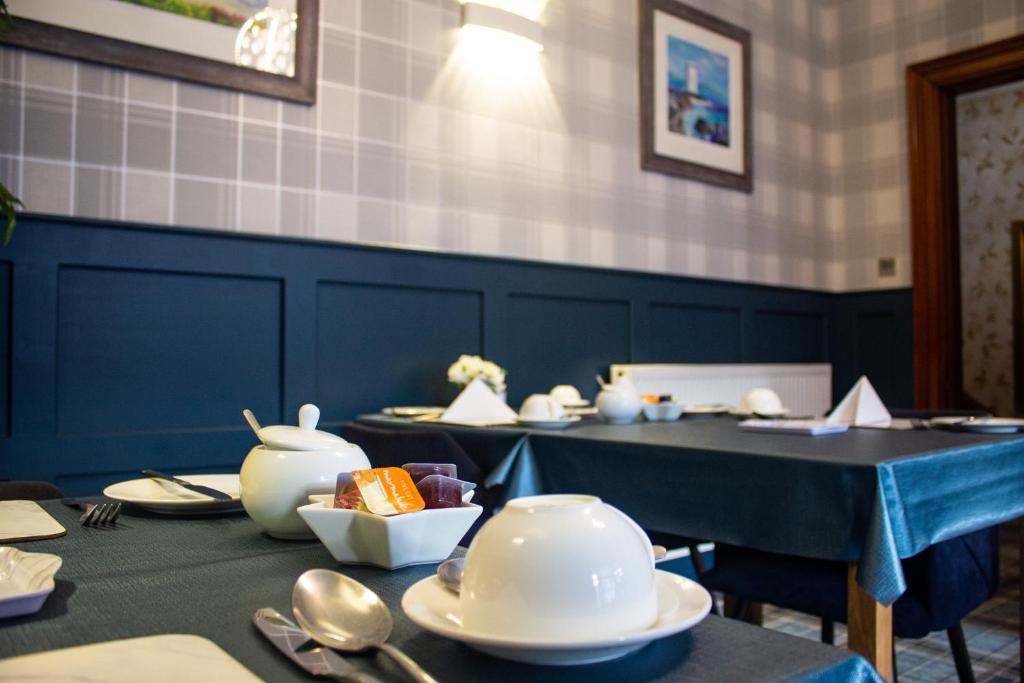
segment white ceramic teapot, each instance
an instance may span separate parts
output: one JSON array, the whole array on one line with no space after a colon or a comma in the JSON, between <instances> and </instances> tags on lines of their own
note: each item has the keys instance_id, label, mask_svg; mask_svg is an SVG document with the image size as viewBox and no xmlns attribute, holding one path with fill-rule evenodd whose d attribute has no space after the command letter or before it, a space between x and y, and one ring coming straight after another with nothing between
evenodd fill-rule
<instances>
[{"instance_id":1,"label":"white ceramic teapot","mask_svg":"<svg viewBox=\"0 0 1024 683\"><path fill-rule=\"evenodd\" d=\"M308 503L308 495L334 493L337 475L341 472L371 468L370 463L362 449L336 435L315 429L321 412L315 405L307 404L299 409L299 426L279 425L260 428L257 434L263 444L253 448L243 463L240 474L241 501L248 515L272 536L284 539L316 538L305 522L296 512L297 508Z\"/></svg>"},{"instance_id":2,"label":"white ceramic teapot","mask_svg":"<svg viewBox=\"0 0 1024 683\"><path fill-rule=\"evenodd\" d=\"M600 415L608 422L612 424L627 424L633 422L638 416L642 409L642 402L638 391L628 378L621 376L616 378L612 384L602 384L602 389L596 400L596 406Z\"/></svg>"}]
</instances>

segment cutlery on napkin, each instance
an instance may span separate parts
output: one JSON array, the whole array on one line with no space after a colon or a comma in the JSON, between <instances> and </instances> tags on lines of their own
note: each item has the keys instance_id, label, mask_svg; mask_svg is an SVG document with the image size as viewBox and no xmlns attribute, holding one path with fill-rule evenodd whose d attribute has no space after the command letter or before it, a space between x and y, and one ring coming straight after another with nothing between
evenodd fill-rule
<instances>
[{"instance_id":1,"label":"cutlery on napkin","mask_svg":"<svg viewBox=\"0 0 1024 683\"><path fill-rule=\"evenodd\" d=\"M253 615L253 622L259 631L281 652L309 674L355 683L382 683L378 678L362 672L331 649L322 647L310 640L309 636L291 621L272 608L261 608ZM304 647L310 643L315 647Z\"/></svg>"},{"instance_id":2,"label":"cutlery on napkin","mask_svg":"<svg viewBox=\"0 0 1024 683\"><path fill-rule=\"evenodd\" d=\"M509 424L515 424L517 420L517 414L489 388L482 379L476 378L468 385L437 420L440 422L471 426L483 426Z\"/></svg>"},{"instance_id":3,"label":"cutlery on napkin","mask_svg":"<svg viewBox=\"0 0 1024 683\"><path fill-rule=\"evenodd\" d=\"M892 424L892 418L872 385L866 376L861 376L844 398L828 416L826 422L831 425L847 424L851 426L887 428Z\"/></svg>"},{"instance_id":4,"label":"cutlery on napkin","mask_svg":"<svg viewBox=\"0 0 1024 683\"><path fill-rule=\"evenodd\" d=\"M141 473L150 478L166 480L191 491L222 501L229 501L234 500L232 496L224 492L205 486L194 484L179 478L150 469L142 469Z\"/></svg>"}]
</instances>

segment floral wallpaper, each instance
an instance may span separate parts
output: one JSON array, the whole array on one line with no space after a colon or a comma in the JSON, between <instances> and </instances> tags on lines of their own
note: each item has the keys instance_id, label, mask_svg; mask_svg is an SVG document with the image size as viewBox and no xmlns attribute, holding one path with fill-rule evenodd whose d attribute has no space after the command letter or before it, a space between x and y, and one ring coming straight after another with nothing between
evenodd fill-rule
<instances>
[{"instance_id":1,"label":"floral wallpaper","mask_svg":"<svg viewBox=\"0 0 1024 683\"><path fill-rule=\"evenodd\" d=\"M1013 248L1012 222L1024 220L1024 81L960 97L957 102L958 167L959 176L963 373L965 391L996 415L1012 415L1014 405L1012 252Z\"/></svg>"}]
</instances>

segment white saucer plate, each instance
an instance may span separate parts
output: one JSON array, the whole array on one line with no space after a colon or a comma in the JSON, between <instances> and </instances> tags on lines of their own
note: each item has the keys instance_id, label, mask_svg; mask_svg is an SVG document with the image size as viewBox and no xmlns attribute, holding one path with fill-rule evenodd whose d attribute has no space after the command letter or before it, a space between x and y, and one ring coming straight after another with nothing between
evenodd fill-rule
<instances>
[{"instance_id":1,"label":"white saucer plate","mask_svg":"<svg viewBox=\"0 0 1024 683\"><path fill-rule=\"evenodd\" d=\"M543 429L562 429L581 420L581 416L575 415L557 419L531 419L517 418L517 424L524 427Z\"/></svg>"},{"instance_id":2,"label":"white saucer plate","mask_svg":"<svg viewBox=\"0 0 1024 683\"><path fill-rule=\"evenodd\" d=\"M0 618L4 618L35 613L41 608L46 599L55 587L54 576L62 564L62 559L56 555L44 553L27 553L12 547L0 547Z\"/></svg>"},{"instance_id":3,"label":"white saucer plate","mask_svg":"<svg viewBox=\"0 0 1024 683\"><path fill-rule=\"evenodd\" d=\"M932 425L940 425L955 431L997 434L1015 433L1024 429L1024 419L991 417L974 419L964 418L936 418L931 421Z\"/></svg>"},{"instance_id":4,"label":"white saucer plate","mask_svg":"<svg viewBox=\"0 0 1024 683\"><path fill-rule=\"evenodd\" d=\"M709 405L701 405L686 407L683 411L683 415L716 415L727 414L731 412L730 407L719 404L713 404Z\"/></svg>"},{"instance_id":5,"label":"white saucer plate","mask_svg":"<svg viewBox=\"0 0 1024 683\"><path fill-rule=\"evenodd\" d=\"M565 402L561 404L565 408L585 408L590 406L590 401L588 400L582 399L578 401Z\"/></svg>"},{"instance_id":6,"label":"white saucer plate","mask_svg":"<svg viewBox=\"0 0 1024 683\"><path fill-rule=\"evenodd\" d=\"M197 474L193 475L178 475L179 478L194 484L206 486L223 492L232 496L232 501L219 501L183 488L171 482L146 478L120 482L106 487L103 492L105 496L119 501L132 503L151 512L180 515L202 515L223 513L241 510L239 474Z\"/></svg>"},{"instance_id":7,"label":"white saucer plate","mask_svg":"<svg viewBox=\"0 0 1024 683\"><path fill-rule=\"evenodd\" d=\"M710 594L696 582L664 571L656 571L658 619L650 628L613 637L578 638L555 641L548 639L531 641L488 633L470 632L462 625L459 598L440 583L435 575L415 583L405 593L400 604L406 615L421 628L446 638L458 641L490 655L511 660L543 665L583 665L611 660L630 654L651 642L689 629L704 619L710 611L712 603Z\"/></svg>"},{"instance_id":8,"label":"white saucer plate","mask_svg":"<svg viewBox=\"0 0 1024 683\"><path fill-rule=\"evenodd\" d=\"M445 407L429 406L397 406L393 407L386 407L381 411L385 414L397 417L418 417L426 415L439 414L443 413L446 409Z\"/></svg>"}]
</instances>

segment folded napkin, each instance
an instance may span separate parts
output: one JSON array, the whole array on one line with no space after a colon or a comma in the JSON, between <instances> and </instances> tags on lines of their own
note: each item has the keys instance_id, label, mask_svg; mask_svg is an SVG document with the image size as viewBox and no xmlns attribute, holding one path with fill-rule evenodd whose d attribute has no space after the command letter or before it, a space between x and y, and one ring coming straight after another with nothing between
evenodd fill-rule
<instances>
[{"instance_id":1,"label":"folded napkin","mask_svg":"<svg viewBox=\"0 0 1024 683\"><path fill-rule=\"evenodd\" d=\"M872 385L866 376L861 376L848 393L830 414L827 418L827 424L845 424L855 426L880 427L889 427L892 423L892 418Z\"/></svg>"},{"instance_id":2,"label":"folded napkin","mask_svg":"<svg viewBox=\"0 0 1024 683\"><path fill-rule=\"evenodd\" d=\"M482 379L478 378L472 381L459 395L438 419L439 422L475 426L484 426L516 423L517 415L509 406L496 395Z\"/></svg>"}]
</instances>

